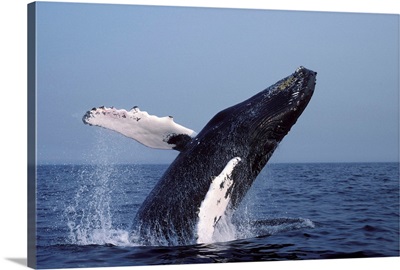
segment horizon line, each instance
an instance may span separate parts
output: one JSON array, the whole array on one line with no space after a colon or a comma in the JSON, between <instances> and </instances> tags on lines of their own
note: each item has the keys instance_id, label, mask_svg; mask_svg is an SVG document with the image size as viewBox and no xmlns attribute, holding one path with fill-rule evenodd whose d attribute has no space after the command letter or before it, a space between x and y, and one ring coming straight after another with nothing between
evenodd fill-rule
<instances>
[{"instance_id":1,"label":"horizon line","mask_svg":"<svg viewBox=\"0 0 400 270\"><path fill-rule=\"evenodd\" d=\"M83 166L81 165L94 166L101 165L105 166L138 165L168 165L172 164L172 162L168 163L156 163L150 162L128 163L111 163L113 162L105 163L90 163L86 162L80 163L60 162L54 163L48 162L44 162L42 163L37 163L36 166ZM289 161L285 162L271 162L266 164L265 166L276 164L342 164L359 163L357 164L364 163L399 163L400 165L400 161L297 161L295 162Z\"/></svg>"}]
</instances>

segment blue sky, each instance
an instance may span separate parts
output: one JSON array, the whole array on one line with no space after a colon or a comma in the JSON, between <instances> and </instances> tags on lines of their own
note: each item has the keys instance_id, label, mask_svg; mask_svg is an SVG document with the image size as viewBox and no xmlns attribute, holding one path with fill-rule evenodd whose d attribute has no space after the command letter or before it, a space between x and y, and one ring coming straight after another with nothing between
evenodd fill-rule
<instances>
[{"instance_id":1,"label":"blue sky","mask_svg":"<svg viewBox=\"0 0 400 270\"><path fill-rule=\"evenodd\" d=\"M38 163L76 163L99 162L136 163L170 163L178 152L149 149L132 140L107 130L84 125L81 120L84 113L91 108L103 105L129 109L135 105L157 116L173 115L176 122L199 132L214 114L253 95L291 73L301 65L318 72L316 91L308 107L274 154L271 162L319 162L398 161L399 99L399 16L370 14L195 8L154 7L123 5L37 3L37 72L38 86L37 105Z\"/></svg>"}]
</instances>

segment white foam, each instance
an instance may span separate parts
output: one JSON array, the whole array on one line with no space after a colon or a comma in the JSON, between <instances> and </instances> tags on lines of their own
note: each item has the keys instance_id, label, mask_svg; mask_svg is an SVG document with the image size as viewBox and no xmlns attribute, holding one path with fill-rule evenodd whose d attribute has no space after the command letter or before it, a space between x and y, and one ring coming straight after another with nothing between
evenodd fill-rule
<instances>
[{"instance_id":1,"label":"white foam","mask_svg":"<svg viewBox=\"0 0 400 270\"><path fill-rule=\"evenodd\" d=\"M232 185L233 184L232 173L236 165L241 161L241 157L235 157L229 161L221 173L212 180L210 187L199 209L199 215L198 213L199 220L197 226L197 243L209 243L213 242L213 236L215 227L218 222L225 213L230 200L230 196L227 192Z\"/></svg>"},{"instance_id":2,"label":"white foam","mask_svg":"<svg viewBox=\"0 0 400 270\"><path fill-rule=\"evenodd\" d=\"M173 149L174 144L168 144L167 142L171 135L185 134L194 137L197 135L194 131L178 124L174 122L172 117L158 117L153 115L149 115L146 111L140 111L140 108L135 107L129 111L122 109L119 110L114 108L101 107L90 110L85 116L84 120L87 124L103 127L118 132L143 144L151 148L164 149Z\"/></svg>"}]
</instances>

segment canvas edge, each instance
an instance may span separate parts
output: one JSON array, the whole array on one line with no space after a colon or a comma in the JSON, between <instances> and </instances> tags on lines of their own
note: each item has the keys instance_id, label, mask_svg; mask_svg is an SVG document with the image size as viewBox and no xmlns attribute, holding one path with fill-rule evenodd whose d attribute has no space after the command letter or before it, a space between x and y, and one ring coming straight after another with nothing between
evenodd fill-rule
<instances>
[{"instance_id":1,"label":"canvas edge","mask_svg":"<svg viewBox=\"0 0 400 270\"><path fill-rule=\"evenodd\" d=\"M28 102L27 119L27 148L27 187L28 193L27 208L28 212L27 217L27 237L28 246L27 244L27 267L36 268L36 200L36 130L36 3L34 2L27 5L27 51L28 55L27 64L27 98Z\"/></svg>"}]
</instances>

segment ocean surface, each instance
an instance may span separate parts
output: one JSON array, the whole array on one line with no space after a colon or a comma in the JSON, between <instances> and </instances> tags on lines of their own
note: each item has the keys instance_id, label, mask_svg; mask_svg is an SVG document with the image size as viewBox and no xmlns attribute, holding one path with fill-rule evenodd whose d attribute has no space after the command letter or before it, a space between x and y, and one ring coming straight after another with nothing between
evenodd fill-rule
<instances>
[{"instance_id":1,"label":"ocean surface","mask_svg":"<svg viewBox=\"0 0 400 270\"><path fill-rule=\"evenodd\" d=\"M172 247L142 246L129 240L130 227L138 208L169 165L40 165L37 169L37 268L56 268L141 265L263 261L379 257L399 256L399 163L322 163L318 164L268 164L261 173L227 227L221 230L217 243Z\"/></svg>"}]
</instances>

